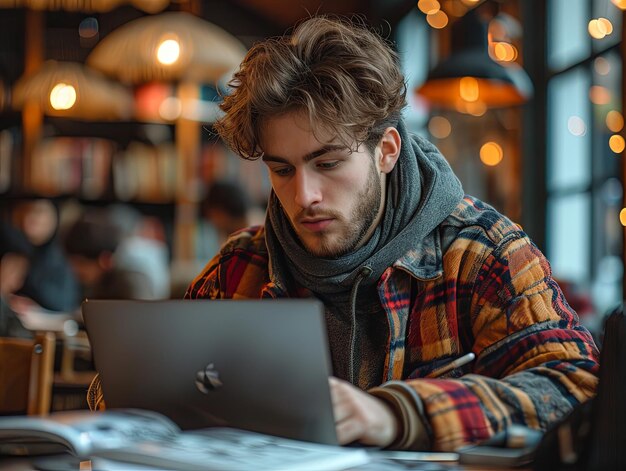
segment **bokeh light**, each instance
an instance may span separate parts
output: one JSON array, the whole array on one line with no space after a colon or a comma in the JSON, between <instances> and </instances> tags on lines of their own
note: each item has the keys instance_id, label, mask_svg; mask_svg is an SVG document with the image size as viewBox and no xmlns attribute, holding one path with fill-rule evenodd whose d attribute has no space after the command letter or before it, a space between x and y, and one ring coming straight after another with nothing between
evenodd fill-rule
<instances>
[{"instance_id":1,"label":"bokeh light","mask_svg":"<svg viewBox=\"0 0 626 471\"><path fill-rule=\"evenodd\" d=\"M180 55L180 46L177 40L173 39L169 39L162 41L157 50L157 58L159 62L165 65L170 65L176 62Z\"/></svg>"},{"instance_id":2,"label":"bokeh light","mask_svg":"<svg viewBox=\"0 0 626 471\"><path fill-rule=\"evenodd\" d=\"M451 132L451 125L448 119L444 117L440 116L433 116L430 120L428 124L428 128L431 135L439 139L443 139L449 136Z\"/></svg>"},{"instance_id":3,"label":"bokeh light","mask_svg":"<svg viewBox=\"0 0 626 471\"><path fill-rule=\"evenodd\" d=\"M72 85L64 83L59 83L53 87L50 93L50 103L53 109L58 110L67 110L73 107L76 101L77 96L75 88Z\"/></svg>"},{"instance_id":4,"label":"bokeh light","mask_svg":"<svg viewBox=\"0 0 626 471\"><path fill-rule=\"evenodd\" d=\"M503 152L502 148L497 142L490 141L482 145L480 152L480 158L483 163L488 166L496 166L502 161L503 157Z\"/></svg>"},{"instance_id":5,"label":"bokeh light","mask_svg":"<svg viewBox=\"0 0 626 471\"><path fill-rule=\"evenodd\" d=\"M621 135L617 134L613 134L609 139L609 146L612 151L617 154L619 154L623 152L625 147L626 147L626 143L624 139Z\"/></svg>"},{"instance_id":6,"label":"bokeh light","mask_svg":"<svg viewBox=\"0 0 626 471\"><path fill-rule=\"evenodd\" d=\"M577 136L582 136L586 134L587 127L583 119L578 116L573 115L569 117L567 125L569 131L572 135Z\"/></svg>"},{"instance_id":7,"label":"bokeh light","mask_svg":"<svg viewBox=\"0 0 626 471\"><path fill-rule=\"evenodd\" d=\"M621 131L624 125L624 119L621 113L615 110L612 110L607 113L606 120L606 124L608 129L613 132L617 133Z\"/></svg>"}]
</instances>

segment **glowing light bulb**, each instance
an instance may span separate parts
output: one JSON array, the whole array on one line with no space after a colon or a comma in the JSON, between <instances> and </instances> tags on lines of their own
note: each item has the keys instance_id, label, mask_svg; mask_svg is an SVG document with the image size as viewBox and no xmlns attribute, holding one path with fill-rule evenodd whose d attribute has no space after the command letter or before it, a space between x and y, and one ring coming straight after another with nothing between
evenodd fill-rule
<instances>
[{"instance_id":1,"label":"glowing light bulb","mask_svg":"<svg viewBox=\"0 0 626 471\"><path fill-rule=\"evenodd\" d=\"M157 52L157 58L159 62L165 65L170 65L174 63L179 59L180 53L180 46L177 40L173 39L167 39L162 42L158 47Z\"/></svg>"},{"instance_id":2,"label":"glowing light bulb","mask_svg":"<svg viewBox=\"0 0 626 471\"><path fill-rule=\"evenodd\" d=\"M77 96L75 88L71 85L64 83L59 83L54 86L50 93L50 104L54 110L66 110L72 108L76 101Z\"/></svg>"}]
</instances>

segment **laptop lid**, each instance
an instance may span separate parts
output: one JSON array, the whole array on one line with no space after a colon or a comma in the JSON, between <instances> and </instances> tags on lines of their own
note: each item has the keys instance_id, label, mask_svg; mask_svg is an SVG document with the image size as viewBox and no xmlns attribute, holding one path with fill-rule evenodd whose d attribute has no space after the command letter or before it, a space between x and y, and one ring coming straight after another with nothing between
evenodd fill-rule
<instances>
[{"instance_id":1,"label":"laptop lid","mask_svg":"<svg viewBox=\"0 0 626 471\"><path fill-rule=\"evenodd\" d=\"M88 300L82 306L85 325L93 351L95 366L100 375L107 408L140 408L161 412L185 429L219 426L234 427L291 438L337 445L328 381L330 366L322 303L309 299L287 300L198 300L144 301Z\"/></svg>"}]
</instances>

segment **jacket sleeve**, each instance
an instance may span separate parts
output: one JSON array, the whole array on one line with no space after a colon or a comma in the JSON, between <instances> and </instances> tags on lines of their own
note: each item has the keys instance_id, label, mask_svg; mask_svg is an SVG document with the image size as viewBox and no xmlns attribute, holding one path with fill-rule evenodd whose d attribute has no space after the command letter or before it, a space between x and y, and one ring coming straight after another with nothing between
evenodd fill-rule
<instances>
[{"instance_id":1,"label":"jacket sleeve","mask_svg":"<svg viewBox=\"0 0 626 471\"><path fill-rule=\"evenodd\" d=\"M262 297L263 288L268 281L268 262L267 255L259 250L259 246L264 246L263 232L257 227L252 227L233 233L216 256L210 260L200 274L192 281L185 294L185 299L257 299Z\"/></svg>"},{"instance_id":2,"label":"jacket sleeve","mask_svg":"<svg viewBox=\"0 0 626 471\"><path fill-rule=\"evenodd\" d=\"M477 355L472 373L457 379L413 379L404 381L412 394L404 393L406 400L414 395L414 402L421 411L432 448L438 450L451 450L463 445L482 440L514 423L543 430L578 404L592 397L597 386L598 352L589 332L579 324L576 313L570 308L557 284L552 278L549 262L525 235L517 235L506 239L489 251L474 280L469 313L458 313L459 318L469 315L473 340L472 351Z\"/></svg>"}]
</instances>

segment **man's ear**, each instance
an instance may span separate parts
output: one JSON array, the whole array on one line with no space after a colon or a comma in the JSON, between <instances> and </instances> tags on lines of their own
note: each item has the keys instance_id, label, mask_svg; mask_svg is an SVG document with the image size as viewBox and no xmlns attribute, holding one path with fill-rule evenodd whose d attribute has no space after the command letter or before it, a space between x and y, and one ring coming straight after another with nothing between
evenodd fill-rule
<instances>
[{"instance_id":1,"label":"man's ear","mask_svg":"<svg viewBox=\"0 0 626 471\"><path fill-rule=\"evenodd\" d=\"M378 166L380 171L387 174L392 171L400 155L402 141L398 131L395 127L387 127L384 132L379 143L380 154L378 156Z\"/></svg>"}]
</instances>

